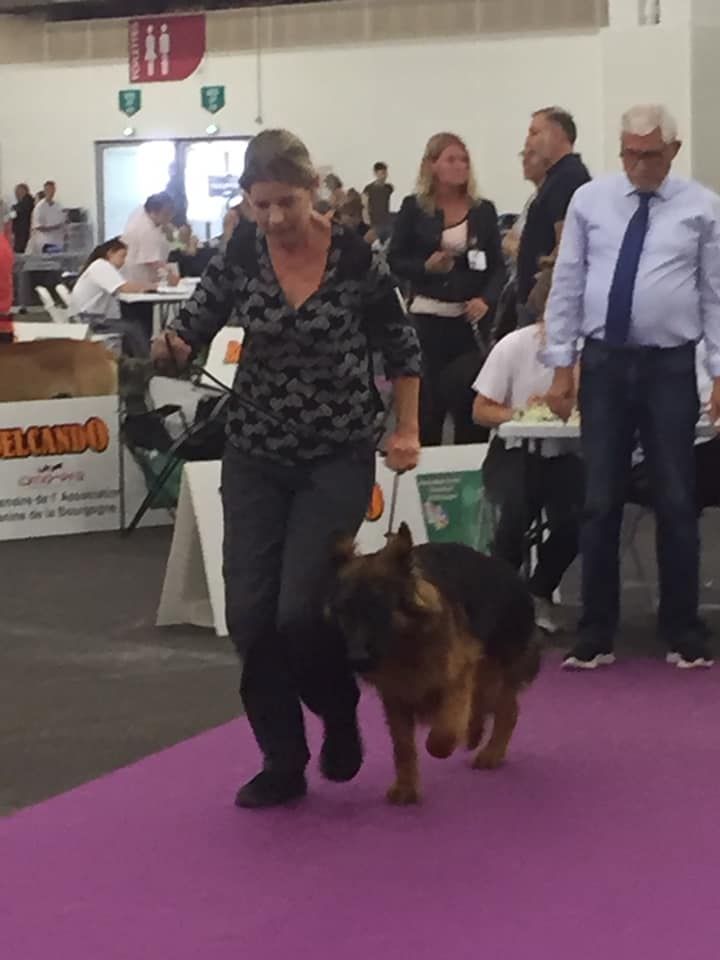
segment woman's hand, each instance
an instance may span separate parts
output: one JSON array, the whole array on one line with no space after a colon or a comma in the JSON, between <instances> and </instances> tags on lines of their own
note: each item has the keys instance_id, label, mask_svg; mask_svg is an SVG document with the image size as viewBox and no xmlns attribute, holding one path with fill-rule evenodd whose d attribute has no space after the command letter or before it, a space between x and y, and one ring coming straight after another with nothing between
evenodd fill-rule
<instances>
[{"instance_id":1,"label":"woman's hand","mask_svg":"<svg viewBox=\"0 0 720 960\"><path fill-rule=\"evenodd\" d=\"M157 368L179 372L187 366L191 356L192 349L188 343L172 331L167 331L153 340L151 348L151 359Z\"/></svg>"},{"instance_id":2,"label":"woman's hand","mask_svg":"<svg viewBox=\"0 0 720 960\"><path fill-rule=\"evenodd\" d=\"M708 412L710 420L713 426L720 429L720 378L714 378L711 395L708 407Z\"/></svg>"},{"instance_id":3,"label":"woman's hand","mask_svg":"<svg viewBox=\"0 0 720 960\"><path fill-rule=\"evenodd\" d=\"M448 251L440 250L433 253L425 262L425 271L431 273L447 273L451 271L453 266L453 257Z\"/></svg>"},{"instance_id":4,"label":"woman's hand","mask_svg":"<svg viewBox=\"0 0 720 960\"><path fill-rule=\"evenodd\" d=\"M397 430L387 439L386 464L389 469L398 472L402 472L413 469L417 466L421 450L418 433L414 431L405 431Z\"/></svg>"},{"instance_id":5,"label":"woman's hand","mask_svg":"<svg viewBox=\"0 0 720 960\"><path fill-rule=\"evenodd\" d=\"M476 297L467 302L466 307L466 318L472 322L479 322L489 313L489 305L480 297Z\"/></svg>"}]
</instances>

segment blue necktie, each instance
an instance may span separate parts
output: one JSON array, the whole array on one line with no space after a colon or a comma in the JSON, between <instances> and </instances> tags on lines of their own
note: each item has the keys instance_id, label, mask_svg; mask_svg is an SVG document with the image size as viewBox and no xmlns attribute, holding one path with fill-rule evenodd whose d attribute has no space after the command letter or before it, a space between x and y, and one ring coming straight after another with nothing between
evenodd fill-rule
<instances>
[{"instance_id":1,"label":"blue necktie","mask_svg":"<svg viewBox=\"0 0 720 960\"><path fill-rule=\"evenodd\" d=\"M605 340L610 346L621 347L626 345L630 329L634 291L640 259L649 223L649 202L655 193L638 193L639 205L628 224L619 253L608 299L608 307L605 331Z\"/></svg>"}]
</instances>

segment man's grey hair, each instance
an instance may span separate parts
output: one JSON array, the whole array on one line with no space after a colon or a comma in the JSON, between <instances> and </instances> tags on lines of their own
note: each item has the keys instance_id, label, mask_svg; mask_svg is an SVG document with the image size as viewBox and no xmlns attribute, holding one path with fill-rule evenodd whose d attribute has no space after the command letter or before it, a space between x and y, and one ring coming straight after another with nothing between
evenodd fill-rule
<instances>
[{"instance_id":1,"label":"man's grey hair","mask_svg":"<svg viewBox=\"0 0 720 960\"><path fill-rule=\"evenodd\" d=\"M572 146L576 144L578 133L576 123L571 113L563 108L558 106L550 106L534 111L533 117L540 115L544 116L562 130Z\"/></svg>"},{"instance_id":2,"label":"man's grey hair","mask_svg":"<svg viewBox=\"0 0 720 960\"><path fill-rule=\"evenodd\" d=\"M657 129L661 130L663 142L669 144L676 142L678 137L678 128L677 123L666 107L662 105L636 105L629 110L622 116L621 129L622 134L630 134L642 136L647 136Z\"/></svg>"}]
</instances>

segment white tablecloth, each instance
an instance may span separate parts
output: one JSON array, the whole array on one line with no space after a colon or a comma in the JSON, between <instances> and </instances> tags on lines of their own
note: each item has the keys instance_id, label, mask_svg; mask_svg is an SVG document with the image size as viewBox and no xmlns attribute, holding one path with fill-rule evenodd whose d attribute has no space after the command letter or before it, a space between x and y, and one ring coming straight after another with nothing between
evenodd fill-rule
<instances>
[{"instance_id":1,"label":"white tablecloth","mask_svg":"<svg viewBox=\"0 0 720 960\"><path fill-rule=\"evenodd\" d=\"M118 300L122 303L130 304L149 303L154 306L153 319L153 333L156 337L167 325L169 321L172 307L177 307L192 297L197 285L194 277L192 281L185 279L175 288L164 288L157 292L133 293L118 294Z\"/></svg>"},{"instance_id":2,"label":"white tablecloth","mask_svg":"<svg viewBox=\"0 0 720 960\"><path fill-rule=\"evenodd\" d=\"M581 425L565 423L561 421L534 423L526 423L522 421L510 421L500 425L497 432L499 437L503 439L517 439L533 441L548 439L578 439L581 435ZM718 432L706 417L702 417L697 424L696 433L698 437L711 438Z\"/></svg>"}]
</instances>

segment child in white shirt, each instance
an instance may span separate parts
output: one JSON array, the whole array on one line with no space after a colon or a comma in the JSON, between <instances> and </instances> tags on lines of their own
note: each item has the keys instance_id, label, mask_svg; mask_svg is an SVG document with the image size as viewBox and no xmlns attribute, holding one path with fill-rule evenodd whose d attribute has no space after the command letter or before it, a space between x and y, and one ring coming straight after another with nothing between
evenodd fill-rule
<instances>
[{"instance_id":1,"label":"child in white shirt","mask_svg":"<svg viewBox=\"0 0 720 960\"><path fill-rule=\"evenodd\" d=\"M156 288L157 284L129 283L121 272L126 262L128 247L120 238L114 238L97 247L93 252L72 291L70 303L71 315L89 323L94 333L114 332L123 335L123 352L136 357L148 355L147 342L139 325L130 319L122 319L118 293L142 293Z\"/></svg>"},{"instance_id":2,"label":"child in white shirt","mask_svg":"<svg viewBox=\"0 0 720 960\"><path fill-rule=\"evenodd\" d=\"M538 548L538 562L529 584L536 603L536 623L548 632L555 633L558 627L552 606L552 597L566 571L577 555L580 519L584 497L583 468L576 441L543 440L539 455L527 453L521 441L505 441L496 436L492 441L483 468L483 476L488 497L499 509L499 518L492 553L506 560L518 569L522 566L525 538L541 507L547 519L550 534ZM474 384L477 395L473 410L475 422L493 428L512 419L516 411L526 409L531 402L540 402L552 384L553 371L543 365L540 356L544 344L543 313L550 287L551 269L545 268L528 303L538 318L536 323L508 334L492 350Z\"/></svg>"}]
</instances>

